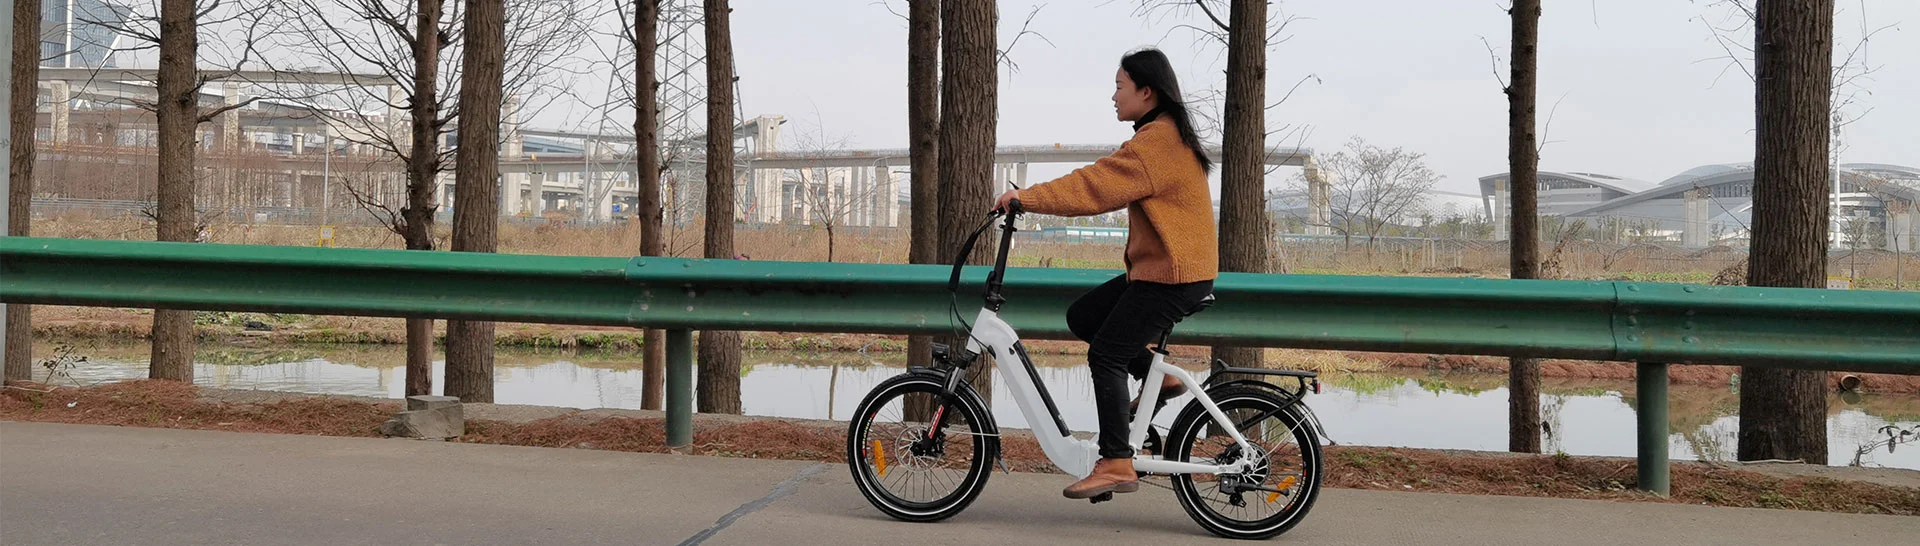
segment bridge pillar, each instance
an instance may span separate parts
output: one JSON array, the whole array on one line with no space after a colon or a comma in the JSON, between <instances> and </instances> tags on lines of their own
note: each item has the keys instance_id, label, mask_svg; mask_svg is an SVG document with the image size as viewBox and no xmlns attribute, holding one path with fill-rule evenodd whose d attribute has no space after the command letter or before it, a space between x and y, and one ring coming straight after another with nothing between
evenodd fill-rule
<instances>
[{"instance_id":1,"label":"bridge pillar","mask_svg":"<svg viewBox=\"0 0 1920 546\"><path fill-rule=\"evenodd\" d=\"M68 143L70 131L71 91L69 82L63 81L51 81L50 86L50 96L52 119L52 143L58 145Z\"/></svg>"},{"instance_id":2,"label":"bridge pillar","mask_svg":"<svg viewBox=\"0 0 1920 546\"><path fill-rule=\"evenodd\" d=\"M227 150L239 148L241 131L239 109L233 109L221 115L220 148ZM240 99L239 83L234 82L228 82L223 85L224 93L223 101L225 106L230 107L238 106Z\"/></svg>"},{"instance_id":3,"label":"bridge pillar","mask_svg":"<svg viewBox=\"0 0 1920 546\"><path fill-rule=\"evenodd\" d=\"M665 386L667 399L665 428L668 448L683 449L691 444L692 432L691 418L693 397L692 381L693 363L693 351L692 332L684 329L668 330L666 347L667 359Z\"/></svg>"},{"instance_id":4,"label":"bridge pillar","mask_svg":"<svg viewBox=\"0 0 1920 546\"><path fill-rule=\"evenodd\" d=\"M751 160L747 161L749 176L755 190L754 212L752 216L753 220L760 223L777 223L783 220L783 212L789 204L784 200L786 195L783 190L780 172L754 167Z\"/></svg>"},{"instance_id":5,"label":"bridge pillar","mask_svg":"<svg viewBox=\"0 0 1920 546\"><path fill-rule=\"evenodd\" d=\"M538 217L545 213L546 207L544 196L546 173L537 171L529 174L530 183L529 194L529 211L533 216Z\"/></svg>"},{"instance_id":6,"label":"bridge pillar","mask_svg":"<svg viewBox=\"0 0 1920 546\"><path fill-rule=\"evenodd\" d=\"M1708 199L1710 190L1706 188L1699 188L1686 192L1684 196L1684 221L1682 238L1684 247L1693 248L1702 248L1711 245L1709 229Z\"/></svg>"},{"instance_id":7,"label":"bridge pillar","mask_svg":"<svg viewBox=\"0 0 1920 546\"><path fill-rule=\"evenodd\" d=\"M596 187L596 191L601 192L597 195L593 196L595 200L593 205L595 209L593 217L596 221L609 221L612 217L613 211L614 193L611 187L612 180L606 180L601 183L603 187Z\"/></svg>"},{"instance_id":8,"label":"bridge pillar","mask_svg":"<svg viewBox=\"0 0 1920 546\"><path fill-rule=\"evenodd\" d=\"M1668 364L1639 363L1636 370L1637 426L1637 462L1638 478L1637 489L1665 496L1670 494L1668 403Z\"/></svg>"},{"instance_id":9,"label":"bridge pillar","mask_svg":"<svg viewBox=\"0 0 1920 546\"><path fill-rule=\"evenodd\" d=\"M410 112L398 106L390 106L387 115L387 131L396 146L406 149L410 149L411 143L411 133ZM388 105L402 105L407 104L407 95L398 85L388 87Z\"/></svg>"},{"instance_id":10,"label":"bridge pillar","mask_svg":"<svg viewBox=\"0 0 1920 546\"><path fill-rule=\"evenodd\" d=\"M516 174L504 174L500 177L499 210L500 215L510 217L516 216L522 211L521 198L521 186L519 179L524 175Z\"/></svg>"},{"instance_id":11,"label":"bridge pillar","mask_svg":"<svg viewBox=\"0 0 1920 546\"><path fill-rule=\"evenodd\" d=\"M1508 179L1498 179L1494 181L1494 201L1491 206L1492 216L1491 221L1494 234L1493 239L1497 241L1509 239L1510 222L1509 218L1511 210L1510 183L1511 183L1510 174Z\"/></svg>"},{"instance_id":12,"label":"bridge pillar","mask_svg":"<svg viewBox=\"0 0 1920 546\"><path fill-rule=\"evenodd\" d=\"M879 192L879 178L877 169L856 167L852 169L858 173L858 178L860 182L858 189L849 194L849 198L854 199L860 211L859 225L870 227L876 226L880 216L877 204L874 198Z\"/></svg>"},{"instance_id":13,"label":"bridge pillar","mask_svg":"<svg viewBox=\"0 0 1920 546\"><path fill-rule=\"evenodd\" d=\"M1308 204L1309 208L1307 234L1324 236L1331 235L1331 213L1330 188L1324 173L1309 156L1304 173L1308 183Z\"/></svg>"},{"instance_id":14,"label":"bridge pillar","mask_svg":"<svg viewBox=\"0 0 1920 546\"><path fill-rule=\"evenodd\" d=\"M517 161L523 158L524 142L519 114L521 99L517 94L507 96L504 107L506 139L502 151L505 160ZM526 177L524 173L508 173L501 176L501 199L500 214L509 217L516 216L522 211L521 202L521 193Z\"/></svg>"},{"instance_id":15,"label":"bridge pillar","mask_svg":"<svg viewBox=\"0 0 1920 546\"><path fill-rule=\"evenodd\" d=\"M898 189L890 167L884 163L876 166L876 178L879 184L879 195L876 202L881 210L882 219L879 225L887 227L899 227Z\"/></svg>"}]
</instances>

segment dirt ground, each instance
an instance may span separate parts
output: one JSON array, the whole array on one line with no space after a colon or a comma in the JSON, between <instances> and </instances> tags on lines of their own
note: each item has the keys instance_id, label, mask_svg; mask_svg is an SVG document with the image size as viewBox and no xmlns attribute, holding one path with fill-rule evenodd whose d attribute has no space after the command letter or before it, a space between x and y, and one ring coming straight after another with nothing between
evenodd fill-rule
<instances>
[{"instance_id":1,"label":"dirt ground","mask_svg":"<svg viewBox=\"0 0 1920 546\"><path fill-rule=\"evenodd\" d=\"M1742 468L1687 462L1673 463L1671 498L1637 493L1634 461L1625 459L1340 446L1327 447L1327 482L1331 487L1678 503L1874 514L1920 515L1920 472L1779 465ZM83 388L59 388L33 383L11 382L0 397L0 419L13 420L294 434L377 437L379 424L401 408L395 400L203 389L177 382L140 380ZM554 408L471 404L466 434L452 441L546 447L651 452L666 452L664 430L658 412ZM844 423L700 414L690 452L702 455L844 462ZM1054 472L1032 437L1020 431L1005 431L1005 460L1015 471Z\"/></svg>"}]
</instances>

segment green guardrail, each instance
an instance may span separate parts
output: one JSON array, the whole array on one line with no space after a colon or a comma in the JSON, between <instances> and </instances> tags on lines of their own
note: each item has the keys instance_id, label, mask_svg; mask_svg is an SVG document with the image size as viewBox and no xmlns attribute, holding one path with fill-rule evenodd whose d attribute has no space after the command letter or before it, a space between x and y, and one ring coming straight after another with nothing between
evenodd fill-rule
<instances>
[{"instance_id":1,"label":"green guardrail","mask_svg":"<svg viewBox=\"0 0 1920 546\"><path fill-rule=\"evenodd\" d=\"M716 330L926 334L948 333L954 327L945 266L806 263L658 258L603 258L84 240L0 237L0 302L442 318L659 328L673 331ZM1178 342L1254 346L1631 361L1641 363L1642 384L1665 384L1667 364L1721 364L1920 374L1920 294L1831 290L1701 286L1657 283L1226 274L1215 283L1219 304L1178 327ZM1063 310L1077 296L1118 273L1107 271L1013 268L1007 274L1003 316L1028 338L1069 338ZM686 335L669 335L669 438L688 438L686 376L691 365ZM1665 491L1666 449L1653 453L1648 438L1666 439L1665 399L1641 407L1643 473L1657 464L1658 475L1643 475L1642 486ZM986 267L966 271L959 312L969 320L978 308Z\"/></svg>"}]
</instances>

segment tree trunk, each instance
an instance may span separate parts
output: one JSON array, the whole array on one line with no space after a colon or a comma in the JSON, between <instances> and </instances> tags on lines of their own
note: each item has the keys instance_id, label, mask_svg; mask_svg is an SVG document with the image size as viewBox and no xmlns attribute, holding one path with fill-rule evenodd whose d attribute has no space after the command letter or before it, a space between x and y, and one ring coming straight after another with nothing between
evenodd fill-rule
<instances>
[{"instance_id":1,"label":"tree trunk","mask_svg":"<svg viewBox=\"0 0 1920 546\"><path fill-rule=\"evenodd\" d=\"M1221 271L1263 273L1267 264L1267 227L1264 192L1265 124L1266 32L1267 8L1265 0L1234 0L1230 6L1227 81L1221 174L1221 212L1218 244ZM1262 348L1215 346L1212 351L1213 357L1241 367L1264 367Z\"/></svg>"},{"instance_id":2,"label":"tree trunk","mask_svg":"<svg viewBox=\"0 0 1920 546\"><path fill-rule=\"evenodd\" d=\"M410 152L407 165L407 203L401 212L401 234L407 250L434 250L432 228L437 207L435 196L439 166L438 131L435 120L439 116L437 74L441 48L438 21L443 11L442 0L418 0L415 22L413 96L410 103ZM430 395L432 391L433 319L409 318L406 322L407 341L406 380L406 396Z\"/></svg>"},{"instance_id":3,"label":"tree trunk","mask_svg":"<svg viewBox=\"0 0 1920 546\"><path fill-rule=\"evenodd\" d=\"M406 352L407 356L404 379L406 396L431 395L433 382L432 368L434 343L433 332L434 321L430 319L410 319L405 320L407 340Z\"/></svg>"},{"instance_id":4,"label":"tree trunk","mask_svg":"<svg viewBox=\"0 0 1920 546\"><path fill-rule=\"evenodd\" d=\"M1759 0L1757 7L1755 45L1756 111L1755 188L1753 200L1753 234L1747 281L1749 286L1823 288L1826 275L1829 165L1833 0ZM1828 462L1825 391L1822 371L1745 367L1741 376L1738 454L1740 460L1797 459L1813 465Z\"/></svg>"},{"instance_id":5,"label":"tree trunk","mask_svg":"<svg viewBox=\"0 0 1920 546\"><path fill-rule=\"evenodd\" d=\"M636 179L638 183L638 221L641 231L641 256L660 256L665 254L660 180L657 89L658 85L656 71L659 18L659 0L635 0L636 9L633 32L636 61L634 85L636 116L634 128L636 137ZM642 409L659 410L664 406L665 330L651 329L644 333Z\"/></svg>"},{"instance_id":6,"label":"tree trunk","mask_svg":"<svg viewBox=\"0 0 1920 546\"><path fill-rule=\"evenodd\" d=\"M731 259L734 255L734 222L733 85L734 77L729 24L730 9L727 0L705 0L704 6L708 85L707 120L706 209L704 247L706 259ZM741 338L734 332L703 331L699 343L698 412L740 414Z\"/></svg>"},{"instance_id":7,"label":"tree trunk","mask_svg":"<svg viewBox=\"0 0 1920 546\"><path fill-rule=\"evenodd\" d=\"M1511 278L1530 279L1539 277L1537 196L1538 182L1538 150L1535 131L1537 82L1538 25L1542 12L1541 0L1516 0L1511 8L1513 56L1511 86L1506 90L1510 104L1510 127L1509 144L1511 207L1510 222ZM1539 384L1540 380L1539 360L1530 358L1515 358L1510 361L1509 380L1509 451L1524 453L1539 453L1541 449Z\"/></svg>"},{"instance_id":8,"label":"tree trunk","mask_svg":"<svg viewBox=\"0 0 1920 546\"><path fill-rule=\"evenodd\" d=\"M9 158L10 184L7 196L8 220L5 228L9 236L29 236L31 221L31 197L33 193L34 137L37 122L36 103L40 56L40 20L42 16L42 2L27 1L14 3L13 38L10 70L12 74L9 105L11 150ZM6 305L5 354L0 356L4 361L4 372L0 380L30 380L32 372L31 306L24 304Z\"/></svg>"},{"instance_id":9,"label":"tree trunk","mask_svg":"<svg viewBox=\"0 0 1920 546\"><path fill-rule=\"evenodd\" d=\"M698 343L697 411L701 413L728 414L742 414L740 383L742 367L741 336L737 331L702 331Z\"/></svg>"},{"instance_id":10,"label":"tree trunk","mask_svg":"<svg viewBox=\"0 0 1920 546\"><path fill-rule=\"evenodd\" d=\"M824 225L828 243L827 262L831 263L835 261L835 233L833 223L829 223Z\"/></svg>"},{"instance_id":11,"label":"tree trunk","mask_svg":"<svg viewBox=\"0 0 1920 546\"><path fill-rule=\"evenodd\" d=\"M909 0L908 71L910 154L910 231L909 264L938 263L939 235L938 178L939 108L940 0ZM909 336L908 367L930 367L932 336ZM908 407L906 419L924 420L931 417L931 408Z\"/></svg>"},{"instance_id":12,"label":"tree trunk","mask_svg":"<svg viewBox=\"0 0 1920 546\"><path fill-rule=\"evenodd\" d=\"M157 239L161 241L188 242L195 240L196 228L194 204L195 166L195 129L198 113L195 61L197 43L194 0L162 0L160 17L160 46L157 91L158 194ZM191 311L156 310L154 315L152 349L149 374L151 378L193 382L192 360L195 343Z\"/></svg>"},{"instance_id":13,"label":"tree trunk","mask_svg":"<svg viewBox=\"0 0 1920 546\"><path fill-rule=\"evenodd\" d=\"M505 42L505 13L503 0L468 0L463 35L463 75L458 108L460 117L456 158L456 186L452 249L457 252L496 252L497 230L500 130ZM493 363L494 323L474 321L449 321L447 338L446 395L458 397L464 402L493 402Z\"/></svg>"},{"instance_id":14,"label":"tree trunk","mask_svg":"<svg viewBox=\"0 0 1920 546\"><path fill-rule=\"evenodd\" d=\"M939 166L938 179L948 182L940 186L939 262L953 263L971 230L978 226L992 206L995 136L997 117L997 10L993 0L947 0L942 3L942 76ZM981 238L969 264L990 264L996 248L996 231L991 231ZM991 401L991 373L977 367L973 384L985 399ZM948 341L957 350L965 344L955 338Z\"/></svg>"}]
</instances>

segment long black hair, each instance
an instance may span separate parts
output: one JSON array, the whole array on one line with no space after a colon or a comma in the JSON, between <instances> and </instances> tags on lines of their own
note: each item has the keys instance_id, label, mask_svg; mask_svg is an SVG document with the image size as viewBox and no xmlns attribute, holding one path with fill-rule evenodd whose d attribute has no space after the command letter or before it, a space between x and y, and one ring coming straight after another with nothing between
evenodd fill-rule
<instances>
[{"instance_id":1,"label":"long black hair","mask_svg":"<svg viewBox=\"0 0 1920 546\"><path fill-rule=\"evenodd\" d=\"M1173 120L1182 140L1194 153L1204 172L1210 172L1212 164L1195 130L1187 106L1183 100L1175 72L1165 54L1154 48L1143 48L1126 54L1121 60L1121 67L1137 87L1146 87L1152 90L1157 99L1157 105L1142 122L1149 121L1155 114L1168 116Z\"/></svg>"}]
</instances>

